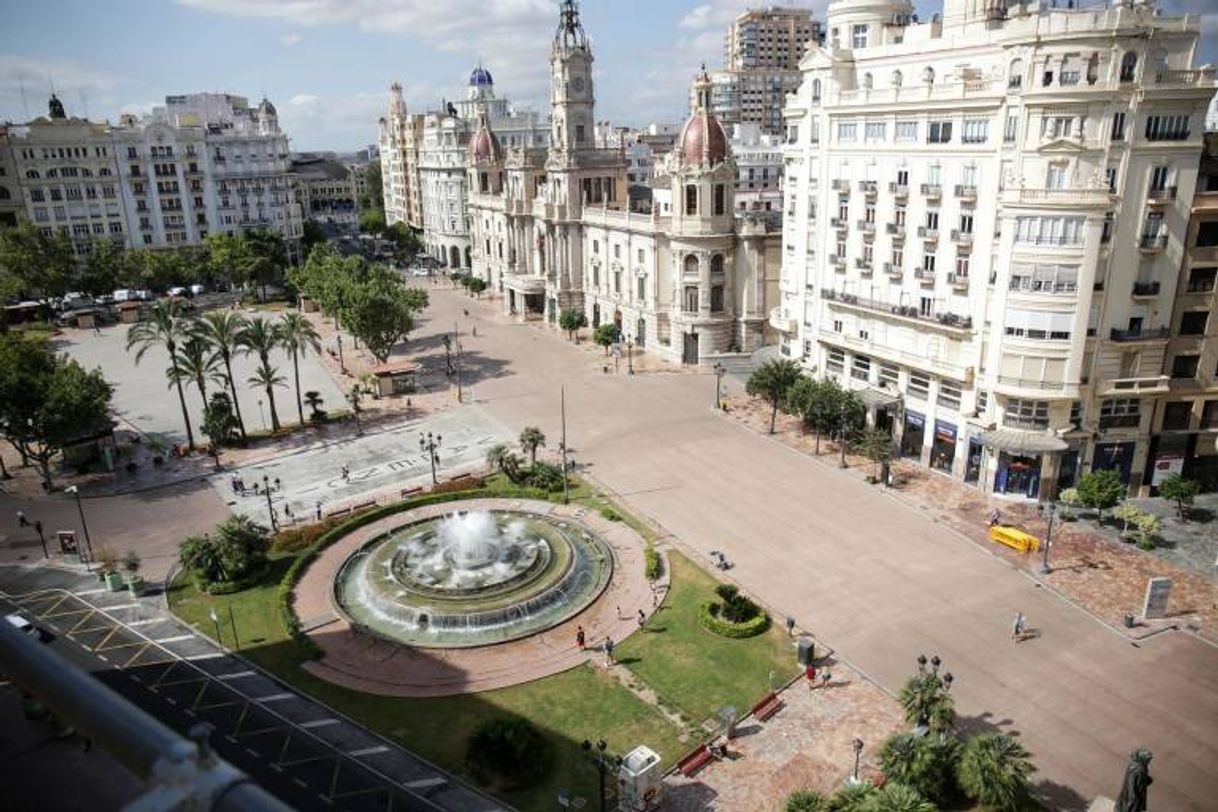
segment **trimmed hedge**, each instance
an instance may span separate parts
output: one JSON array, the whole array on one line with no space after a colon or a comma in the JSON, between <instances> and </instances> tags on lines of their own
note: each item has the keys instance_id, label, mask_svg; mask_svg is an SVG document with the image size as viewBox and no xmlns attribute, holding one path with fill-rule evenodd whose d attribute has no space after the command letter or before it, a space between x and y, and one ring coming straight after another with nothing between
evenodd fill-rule
<instances>
[{"instance_id":1,"label":"trimmed hedge","mask_svg":"<svg viewBox=\"0 0 1218 812\"><path fill-rule=\"evenodd\" d=\"M701 604L698 615L700 624L707 630L724 637L736 639L742 639L758 635L769 629L770 621L768 614L763 611L749 620L739 623L734 623L719 617L719 603L708 601Z\"/></svg>"},{"instance_id":2,"label":"trimmed hedge","mask_svg":"<svg viewBox=\"0 0 1218 812\"><path fill-rule=\"evenodd\" d=\"M652 545L648 545L645 550L645 577L651 581L655 581L661 577L663 569L662 560L659 554Z\"/></svg>"}]
</instances>

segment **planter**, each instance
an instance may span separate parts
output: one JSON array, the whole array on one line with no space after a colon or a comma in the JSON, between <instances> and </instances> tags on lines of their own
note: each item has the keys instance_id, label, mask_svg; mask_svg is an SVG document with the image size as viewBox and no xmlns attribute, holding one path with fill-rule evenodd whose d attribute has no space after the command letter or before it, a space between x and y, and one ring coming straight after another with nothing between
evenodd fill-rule
<instances>
[{"instance_id":1,"label":"planter","mask_svg":"<svg viewBox=\"0 0 1218 812\"><path fill-rule=\"evenodd\" d=\"M115 592L121 591L124 587L124 580L121 574L117 572L107 572L104 577L104 582L110 591Z\"/></svg>"},{"instance_id":2,"label":"planter","mask_svg":"<svg viewBox=\"0 0 1218 812\"><path fill-rule=\"evenodd\" d=\"M147 585L141 575L133 574L127 577L126 581L127 587L133 597L141 597L144 593Z\"/></svg>"}]
</instances>

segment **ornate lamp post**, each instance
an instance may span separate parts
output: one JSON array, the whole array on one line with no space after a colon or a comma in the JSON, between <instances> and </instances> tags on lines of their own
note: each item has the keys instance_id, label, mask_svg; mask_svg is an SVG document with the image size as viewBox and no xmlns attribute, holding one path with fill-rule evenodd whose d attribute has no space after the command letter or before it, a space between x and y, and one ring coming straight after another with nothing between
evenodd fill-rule
<instances>
[{"instance_id":1,"label":"ornate lamp post","mask_svg":"<svg viewBox=\"0 0 1218 812\"><path fill-rule=\"evenodd\" d=\"M600 802L599 806L600 812L606 812L605 774L613 767L615 761L620 764L620 759L606 758L607 743L602 739L595 742L595 754L593 750L593 744L588 739L582 742L581 747L586 757L596 768L598 773L599 793Z\"/></svg>"},{"instance_id":2,"label":"ornate lamp post","mask_svg":"<svg viewBox=\"0 0 1218 812\"><path fill-rule=\"evenodd\" d=\"M716 362L713 368L716 378L715 409L718 410L722 409L722 395L721 382L726 370L722 363Z\"/></svg>"},{"instance_id":3,"label":"ornate lamp post","mask_svg":"<svg viewBox=\"0 0 1218 812\"><path fill-rule=\"evenodd\" d=\"M262 478L268 509L268 513L273 530L278 533L279 527L276 512L272 503L272 493L281 490L282 486L281 481L277 476L272 482L268 475L264 474Z\"/></svg>"},{"instance_id":4,"label":"ornate lamp post","mask_svg":"<svg viewBox=\"0 0 1218 812\"><path fill-rule=\"evenodd\" d=\"M342 337L340 333L336 337L337 348L340 361L340 369L343 374L346 374L345 363L344 358Z\"/></svg>"},{"instance_id":5,"label":"ornate lamp post","mask_svg":"<svg viewBox=\"0 0 1218 812\"><path fill-rule=\"evenodd\" d=\"M628 374L633 375L634 373L632 359L632 349L634 345L634 338L628 335L626 342L628 362Z\"/></svg>"},{"instance_id":6,"label":"ornate lamp post","mask_svg":"<svg viewBox=\"0 0 1218 812\"><path fill-rule=\"evenodd\" d=\"M71 494L75 497L85 539L87 555L85 562L87 571L89 571L93 558L93 553L91 543L91 539L85 518L82 502L78 487L74 485L66 488L64 492Z\"/></svg>"},{"instance_id":7,"label":"ornate lamp post","mask_svg":"<svg viewBox=\"0 0 1218 812\"><path fill-rule=\"evenodd\" d=\"M1042 560L1039 572L1043 575L1047 575L1052 571L1049 562L1049 556L1057 507L1055 502L1052 501L1047 504L1041 502L1038 506L1038 511L1042 517L1046 519L1047 523L1047 529L1045 541L1042 552Z\"/></svg>"},{"instance_id":8,"label":"ornate lamp post","mask_svg":"<svg viewBox=\"0 0 1218 812\"><path fill-rule=\"evenodd\" d=\"M859 776L859 771L861 756L864 746L864 742L859 738L852 739L852 746L854 754L854 765L851 777L848 782L850 785L857 785L861 783Z\"/></svg>"},{"instance_id":9,"label":"ornate lamp post","mask_svg":"<svg viewBox=\"0 0 1218 812\"><path fill-rule=\"evenodd\" d=\"M428 455L431 467L431 473L433 485L438 484L436 466L439 462L439 458L436 450L441 446L442 438L438 433L434 435L429 431L424 435L420 434L419 443L420 452L426 451Z\"/></svg>"}]
</instances>

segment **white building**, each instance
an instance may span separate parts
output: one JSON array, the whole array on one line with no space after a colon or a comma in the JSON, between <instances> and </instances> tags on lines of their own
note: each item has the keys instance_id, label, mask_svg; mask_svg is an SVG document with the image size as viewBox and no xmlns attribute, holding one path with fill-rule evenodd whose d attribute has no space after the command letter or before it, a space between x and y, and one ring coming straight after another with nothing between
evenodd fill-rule
<instances>
[{"instance_id":1,"label":"white building","mask_svg":"<svg viewBox=\"0 0 1218 812\"><path fill-rule=\"evenodd\" d=\"M423 116L408 114L400 83L395 81L390 85L387 116L380 118L378 151L381 166L383 206L387 224L402 222L417 230L423 229L423 220L418 155L422 140Z\"/></svg>"},{"instance_id":2,"label":"white building","mask_svg":"<svg viewBox=\"0 0 1218 812\"><path fill-rule=\"evenodd\" d=\"M770 321L783 332L782 351L861 390L876 424L893 428L902 453L985 490L1048 498L1088 469L1115 468L1135 490L1144 480L1152 395L1165 390L1164 351L1202 140L1203 117L1215 87L1210 75L1191 66L1199 32L1197 17L1162 17L1150 3L1079 8L1080 4L1030 2L1009 7L1000 0L946 0L943 16L914 25L911 5L890 0L839 0L828 7L829 45L811 48L801 64L805 80L788 106L782 298Z\"/></svg>"},{"instance_id":3,"label":"white building","mask_svg":"<svg viewBox=\"0 0 1218 812\"><path fill-rule=\"evenodd\" d=\"M779 236L772 220L736 218L733 203L736 170L724 129L709 110L710 81L703 73L693 112L677 139L677 147L656 166L656 204L649 213L632 212L627 204L627 167L624 144L608 148L596 145L591 49L573 0L564 0L551 53L551 133L549 149L504 148L488 118L483 117L469 144L470 209L474 272L503 296L505 312L524 319L537 318L556 324L561 310L583 311L592 326L615 323L622 339L672 360L691 364L709 363L753 350L764 344L766 306L776 295L774 275L779 255Z\"/></svg>"},{"instance_id":4,"label":"white building","mask_svg":"<svg viewBox=\"0 0 1218 812\"><path fill-rule=\"evenodd\" d=\"M736 186L736 206L738 210L753 211L781 211L783 195L782 190L783 157L781 136L765 134L758 125L749 123L733 124L730 140L732 153L735 158L738 170Z\"/></svg>"}]
</instances>

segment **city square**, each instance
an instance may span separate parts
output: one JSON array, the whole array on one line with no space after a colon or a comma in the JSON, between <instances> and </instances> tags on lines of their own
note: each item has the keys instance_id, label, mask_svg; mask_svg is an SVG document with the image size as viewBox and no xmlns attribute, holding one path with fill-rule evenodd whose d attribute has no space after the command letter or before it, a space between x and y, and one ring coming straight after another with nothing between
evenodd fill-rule
<instances>
[{"instance_id":1,"label":"city square","mask_svg":"<svg viewBox=\"0 0 1218 812\"><path fill-rule=\"evenodd\" d=\"M698 6L671 24L727 40L723 68L686 66L680 126L616 127L597 117L618 91L615 49L592 35L618 31L620 12L565 0L519 13L547 108L508 102L482 58L437 109L417 113L418 88L396 79L378 105L377 142L356 153L287 151L309 102L195 92L105 124L77 116L71 96L50 95L47 116L0 129L0 282L7 304L0 351L0 600L7 620L0 628L0 774L22 793L14 808L174 808L231 804L265 809L597 810L1200 810L1212 807L1218 759L1218 388L1213 321L1218 234L1218 122L1205 19L1148 4L944 3L943 15L919 22L911 4L839 0L825 9ZM74 230L41 204L63 192L95 225ZM257 24L281 25L271 3Z\"/></svg>"}]
</instances>

